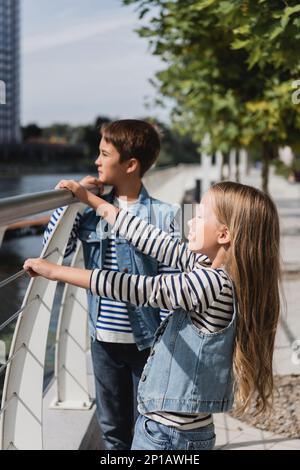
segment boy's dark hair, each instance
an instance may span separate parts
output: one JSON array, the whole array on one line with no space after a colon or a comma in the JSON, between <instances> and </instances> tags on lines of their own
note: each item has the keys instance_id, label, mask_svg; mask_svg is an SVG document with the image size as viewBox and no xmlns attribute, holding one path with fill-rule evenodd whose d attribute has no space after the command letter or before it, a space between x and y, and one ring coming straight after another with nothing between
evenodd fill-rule
<instances>
[{"instance_id":1,"label":"boy's dark hair","mask_svg":"<svg viewBox=\"0 0 300 470\"><path fill-rule=\"evenodd\" d=\"M125 119L103 124L101 127L101 134L107 143L111 143L116 148L120 155L120 162L123 162L131 158L135 158L140 162L141 172L141 178L157 159L160 151L160 137L158 132L154 127L154 126L145 121L130 119Z\"/></svg>"}]
</instances>

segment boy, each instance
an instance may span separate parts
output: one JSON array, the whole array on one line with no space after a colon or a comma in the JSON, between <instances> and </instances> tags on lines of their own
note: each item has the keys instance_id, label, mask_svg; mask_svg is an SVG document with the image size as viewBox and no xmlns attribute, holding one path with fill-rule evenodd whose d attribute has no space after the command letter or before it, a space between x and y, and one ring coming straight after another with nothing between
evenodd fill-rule
<instances>
[{"instance_id":1,"label":"boy","mask_svg":"<svg viewBox=\"0 0 300 470\"><path fill-rule=\"evenodd\" d=\"M92 340L91 347L95 379L97 415L107 450L128 450L131 446L136 409L136 392L138 383L152 344L154 334L162 319L168 314L167 310L161 310L150 307L138 308L130 304L93 296L88 291L89 315L89 329ZM147 220L159 228L174 234L174 208L149 196L142 183L142 177L157 159L160 149L160 138L155 128L146 122L137 120L122 120L103 125L101 131L102 136L99 148L99 156L95 162L99 175L98 184L113 185L113 190L103 198ZM85 264L86 269L102 268L129 273L153 275L173 271L151 258L138 252L125 240L108 231L108 224L98 216L93 209L87 208L81 217L79 213L76 218L66 250L65 257L75 250L78 238L83 244ZM46 242L58 219L62 209L58 209L53 215L45 232L44 241ZM92 182L92 176L82 179L81 184Z\"/></svg>"}]
</instances>

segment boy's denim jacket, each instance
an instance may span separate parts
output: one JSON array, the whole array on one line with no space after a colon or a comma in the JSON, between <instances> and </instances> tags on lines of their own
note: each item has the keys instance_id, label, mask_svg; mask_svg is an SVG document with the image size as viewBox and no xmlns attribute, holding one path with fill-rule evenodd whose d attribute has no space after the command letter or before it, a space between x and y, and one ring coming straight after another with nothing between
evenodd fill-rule
<instances>
[{"instance_id":1,"label":"boy's denim jacket","mask_svg":"<svg viewBox=\"0 0 300 470\"><path fill-rule=\"evenodd\" d=\"M93 209L87 208L83 214L78 230L79 238L82 242L86 269L102 268L108 243L108 239L110 228L107 222L99 217ZM170 233L172 229L173 224L178 207L160 201L151 197L150 196L144 186L142 186L137 203L132 206L131 211L134 214L163 230ZM131 304L127 304L130 322L138 349L141 350L151 346L153 342L155 332L160 324L160 309L149 307L137 307ZM158 275L158 262L154 259L138 251L124 239L120 237L116 239L116 253L119 270L131 274L142 274L150 276ZM90 290L87 290L89 310L89 333L94 341L96 338L96 324L99 312L99 307L100 297L91 294ZM102 198L113 204L114 196L114 189L107 195Z\"/></svg>"}]
</instances>

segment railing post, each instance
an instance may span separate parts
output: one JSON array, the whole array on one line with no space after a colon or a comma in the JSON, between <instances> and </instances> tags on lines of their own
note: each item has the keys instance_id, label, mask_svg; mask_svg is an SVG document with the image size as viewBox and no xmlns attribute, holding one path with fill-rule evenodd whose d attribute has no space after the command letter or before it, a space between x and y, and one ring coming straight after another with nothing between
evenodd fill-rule
<instances>
[{"instance_id":1,"label":"railing post","mask_svg":"<svg viewBox=\"0 0 300 470\"><path fill-rule=\"evenodd\" d=\"M236 159L236 149L231 149L229 153L229 178L231 181L235 181L236 179L237 164Z\"/></svg>"},{"instance_id":2,"label":"railing post","mask_svg":"<svg viewBox=\"0 0 300 470\"><path fill-rule=\"evenodd\" d=\"M41 277L31 279L22 306L27 306L19 317L12 341L10 356L11 360L7 367L2 400L0 426L0 448L5 449L11 448L22 449L43 449L42 414L44 366L48 332L52 308L56 287L56 282L51 282ZM48 259L58 264L62 263L64 251L69 237L70 230L80 206L78 203L66 208L63 217L59 222L52 236L42 253L42 257L56 249Z\"/></svg>"},{"instance_id":3,"label":"railing post","mask_svg":"<svg viewBox=\"0 0 300 470\"><path fill-rule=\"evenodd\" d=\"M0 340L0 365L3 364L5 364L6 360L6 345L5 341Z\"/></svg>"},{"instance_id":4,"label":"railing post","mask_svg":"<svg viewBox=\"0 0 300 470\"><path fill-rule=\"evenodd\" d=\"M246 149L242 148L243 149L240 149L239 157L240 175L243 182L243 178L248 174L248 153Z\"/></svg>"},{"instance_id":5,"label":"railing post","mask_svg":"<svg viewBox=\"0 0 300 470\"><path fill-rule=\"evenodd\" d=\"M78 409L85 410L90 408L93 403L88 391L88 381L87 360L86 353L88 348L87 341L87 298L85 290L66 284L64 289L57 330L55 364L55 376L57 380L57 395L50 408L65 409ZM77 249L72 262L72 266L77 267L84 267L82 245L78 242Z\"/></svg>"},{"instance_id":6,"label":"railing post","mask_svg":"<svg viewBox=\"0 0 300 470\"><path fill-rule=\"evenodd\" d=\"M216 151L216 182L218 182L222 180L223 174L223 155L221 151Z\"/></svg>"},{"instance_id":7,"label":"railing post","mask_svg":"<svg viewBox=\"0 0 300 470\"><path fill-rule=\"evenodd\" d=\"M0 229L0 249L3 241L3 240L7 227L5 226L1 226Z\"/></svg>"}]
</instances>

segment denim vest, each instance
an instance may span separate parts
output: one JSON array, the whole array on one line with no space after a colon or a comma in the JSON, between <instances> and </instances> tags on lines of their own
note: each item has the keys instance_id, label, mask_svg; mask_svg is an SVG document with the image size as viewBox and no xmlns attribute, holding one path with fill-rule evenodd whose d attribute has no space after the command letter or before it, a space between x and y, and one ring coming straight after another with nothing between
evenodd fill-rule
<instances>
[{"instance_id":1,"label":"denim vest","mask_svg":"<svg viewBox=\"0 0 300 470\"><path fill-rule=\"evenodd\" d=\"M105 220L99 217L93 209L87 208L84 213L79 228L79 237L83 246L84 260L86 269L102 268L104 263L106 250L108 246L108 240L111 228ZM147 190L142 186L137 203L131 207L131 213L144 219L161 229L168 232L170 231L170 225L175 216L175 213L178 208L160 201L149 196ZM154 338L154 334L161 322L159 312L160 308L144 307L137 307L131 304L127 303L129 317L134 336L138 349L141 350L151 346ZM126 240L120 237L116 237L116 253L119 271L131 274L139 274L151 276L157 275L158 271L158 263L155 259L143 254L137 250ZM100 297L93 295L88 289L89 333L94 341L96 338L96 324L99 312ZM114 199L114 189L108 194L102 198L112 203Z\"/></svg>"},{"instance_id":2,"label":"denim vest","mask_svg":"<svg viewBox=\"0 0 300 470\"><path fill-rule=\"evenodd\" d=\"M138 389L138 409L141 414L158 411L193 413L205 412L210 413L224 412L230 409L233 403L233 377L232 370L236 320L236 303L234 300L234 313L230 323L225 329L209 334L201 332L192 322L189 314L181 309L176 310L168 317L164 321L156 332L154 343L140 381Z\"/></svg>"}]
</instances>

